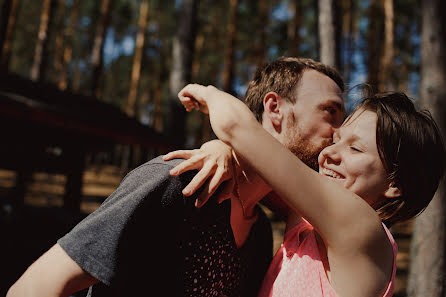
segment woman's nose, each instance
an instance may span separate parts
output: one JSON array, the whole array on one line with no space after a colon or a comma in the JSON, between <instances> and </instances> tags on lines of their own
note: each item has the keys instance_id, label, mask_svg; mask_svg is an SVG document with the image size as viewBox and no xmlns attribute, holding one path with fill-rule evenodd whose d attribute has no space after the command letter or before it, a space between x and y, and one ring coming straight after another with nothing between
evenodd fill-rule
<instances>
[{"instance_id":1,"label":"woman's nose","mask_svg":"<svg viewBox=\"0 0 446 297\"><path fill-rule=\"evenodd\" d=\"M324 149L321 153L328 163L335 163L335 164L340 162L341 158L338 148L338 145L336 144L332 144Z\"/></svg>"}]
</instances>

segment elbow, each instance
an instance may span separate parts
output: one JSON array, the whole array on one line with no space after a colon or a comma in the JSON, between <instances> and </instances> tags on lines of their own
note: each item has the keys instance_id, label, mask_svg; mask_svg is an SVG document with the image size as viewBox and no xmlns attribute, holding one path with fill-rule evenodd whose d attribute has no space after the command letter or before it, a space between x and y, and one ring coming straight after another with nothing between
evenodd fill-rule
<instances>
[{"instance_id":1,"label":"elbow","mask_svg":"<svg viewBox=\"0 0 446 297\"><path fill-rule=\"evenodd\" d=\"M227 115L226 119L221 127L222 134L222 138L221 140L226 143L231 143L234 137L234 132L238 131L237 130L238 124L234 117L228 116Z\"/></svg>"},{"instance_id":2,"label":"elbow","mask_svg":"<svg viewBox=\"0 0 446 297\"><path fill-rule=\"evenodd\" d=\"M210 119L212 128L217 137L226 144L231 145L232 141L237 130L240 125L239 124L236 119L236 117L231 107L226 110L221 110L212 117Z\"/></svg>"},{"instance_id":3,"label":"elbow","mask_svg":"<svg viewBox=\"0 0 446 297\"><path fill-rule=\"evenodd\" d=\"M216 133L220 140L230 145L241 133L248 131L251 126L250 117L253 114L248 110L250 109L244 110L246 106L242 103L236 102L238 104L235 104L226 110L221 110L219 115L221 118L219 121L219 134Z\"/></svg>"}]
</instances>

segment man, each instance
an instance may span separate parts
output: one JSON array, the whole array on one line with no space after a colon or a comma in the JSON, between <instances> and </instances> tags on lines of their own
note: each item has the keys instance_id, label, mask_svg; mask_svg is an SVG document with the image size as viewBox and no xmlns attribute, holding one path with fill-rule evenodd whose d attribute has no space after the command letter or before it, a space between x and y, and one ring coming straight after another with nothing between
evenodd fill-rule
<instances>
[{"instance_id":1,"label":"man","mask_svg":"<svg viewBox=\"0 0 446 297\"><path fill-rule=\"evenodd\" d=\"M264 128L312 169L318 170L318 156L321 150L332 143L333 130L341 125L345 117L344 105L341 96L344 89L343 80L335 69L309 59L289 58L285 57L272 62L257 70L247 89L245 101L247 105ZM300 222L301 218L277 197L272 191L261 201L286 221L286 231ZM200 186L203 174L193 179L186 189L192 192ZM184 172L190 167L194 167L194 161L185 161L174 169L179 173ZM210 197L202 194L198 197L200 206ZM167 157L183 155L183 151L168 153ZM205 173L210 171L206 168ZM250 198L246 196L242 198Z\"/></svg>"},{"instance_id":2,"label":"man","mask_svg":"<svg viewBox=\"0 0 446 297\"><path fill-rule=\"evenodd\" d=\"M191 174L174 177L168 176L170 171L179 161L164 162L158 158L139 167L126 176L117 190L94 212L76 227L33 264L28 269L10 290L7 296L30 296L29 291L38 296L66 296L94 284L90 292L95 296L130 296L158 292L166 296L252 296L256 295L272 253L271 230L264 213L256 205L271 189L240 160L235 167L235 187L231 199L220 204L212 200L200 209L194 207L194 197L184 197L181 191L191 179ZM344 116L342 97L343 81L335 70L308 59L283 58L272 62L257 71L247 91L246 101L265 129L311 166L319 151L330 142L334 129L342 123ZM289 215L288 220L292 223L293 217Z\"/></svg>"},{"instance_id":3,"label":"man","mask_svg":"<svg viewBox=\"0 0 446 297\"><path fill-rule=\"evenodd\" d=\"M263 127L306 164L314 170L318 170L318 156L321 150L331 144L334 130L341 125L345 117L345 111L342 96L344 89L343 80L335 69L309 59L283 58L259 70L251 81L247 90L246 103ZM263 202L286 220L286 231L295 226L301 221L301 217L284 204L273 192ZM288 71L280 71L282 64L289 65Z\"/></svg>"}]
</instances>

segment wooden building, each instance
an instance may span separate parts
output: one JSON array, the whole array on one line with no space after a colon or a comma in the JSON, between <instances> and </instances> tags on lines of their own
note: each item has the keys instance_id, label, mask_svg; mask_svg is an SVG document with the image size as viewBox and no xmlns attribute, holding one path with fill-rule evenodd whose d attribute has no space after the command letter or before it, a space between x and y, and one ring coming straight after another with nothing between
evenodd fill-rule
<instances>
[{"instance_id":1,"label":"wooden building","mask_svg":"<svg viewBox=\"0 0 446 297\"><path fill-rule=\"evenodd\" d=\"M14 74L1 73L0 80L0 168L17 171L16 188L12 203L20 207L23 203L27 180L31 177L33 172L42 171L53 173L64 173L67 177L67 182L65 187L64 206L73 210L79 210L82 190L82 179L87 153L110 151L117 145L139 146L143 151L151 151L157 153L165 152L173 148L169 141L149 127L142 124L134 118L129 117L117 107L91 97L60 90L52 85L41 82L37 83Z\"/></svg>"}]
</instances>

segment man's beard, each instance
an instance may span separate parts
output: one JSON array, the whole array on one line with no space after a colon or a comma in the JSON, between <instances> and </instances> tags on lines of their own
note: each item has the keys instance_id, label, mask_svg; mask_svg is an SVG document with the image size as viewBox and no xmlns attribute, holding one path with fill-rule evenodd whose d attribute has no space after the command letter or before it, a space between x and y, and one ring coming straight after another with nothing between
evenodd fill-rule
<instances>
[{"instance_id":1,"label":"man's beard","mask_svg":"<svg viewBox=\"0 0 446 297\"><path fill-rule=\"evenodd\" d=\"M293 114L291 114L287 123L284 140L284 145L304 163L311 168L317 171L319 167L318 160L319 153L326 147L331 144L329 140L323 142L319 147L310 142L309 138L302 138L299 132L300 130L297 124Z\"/></svg>"}]
</instances>

